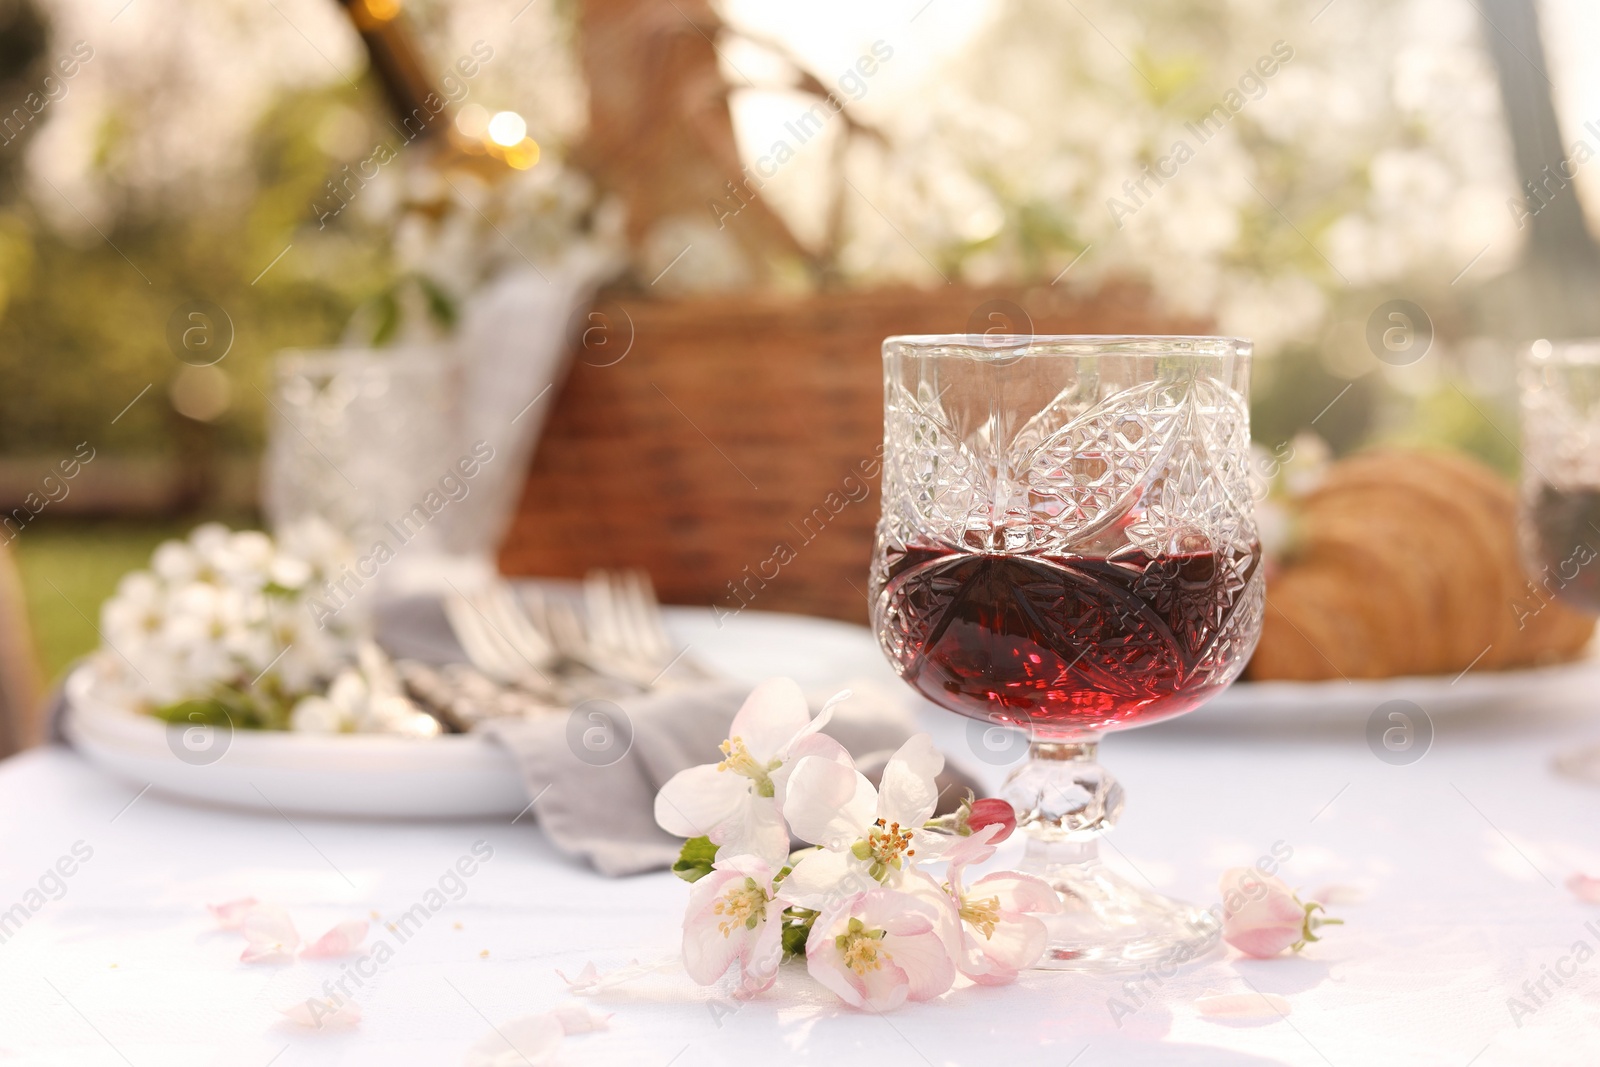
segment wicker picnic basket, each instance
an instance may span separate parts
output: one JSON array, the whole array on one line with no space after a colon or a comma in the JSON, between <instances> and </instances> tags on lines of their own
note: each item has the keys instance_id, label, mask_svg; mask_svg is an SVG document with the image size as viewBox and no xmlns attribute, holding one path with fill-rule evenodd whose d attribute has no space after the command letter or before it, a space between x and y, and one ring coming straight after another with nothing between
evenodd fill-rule
<instances>
[{"instance_id":1,"label":"wicker picnic basket","mask_svg":"<svg viewBox=\"0 0 1600 1067\"><path fill-rule=\"evenodd\" d=\"M891 334L967 331L974 311L995 300L1022 307L1037 333L1200 333L1206 324L1155 315L1138 287L1111 287L1088 300L1059 290L979 291L951 286L935 290L845 292L795 299L752 297L656 301L620 296L600 301L611 332L605 346L581 352L554 403L500 561L507 574L579 577L593 567L641 567L649 572L666 602L806 613L858 622L866 620L866 578L878 505L877 457L882 439L881 341Z\"/></svg>"}]
</instances>

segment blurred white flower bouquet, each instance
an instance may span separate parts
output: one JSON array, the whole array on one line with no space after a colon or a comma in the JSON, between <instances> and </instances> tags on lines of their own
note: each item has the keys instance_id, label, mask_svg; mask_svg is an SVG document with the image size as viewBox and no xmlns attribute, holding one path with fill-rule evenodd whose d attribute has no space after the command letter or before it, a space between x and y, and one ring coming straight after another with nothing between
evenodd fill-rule
<instances>
[{"instance_id":1,"label":"blurred white flower bouquet","mask_svg":"<svg viewBox=\"0 0 1600 1067\"><path fill-rule=\"evenodd\" d=\"M298 523L277 542L258 531L232 531L214 522L197 527L185 541L166 541L154 552L149 569L128 573L101 609L102 648L95 657L101 681L125 704L172 722L230 723L237 728L288 729L296 703L320 693L355 661L364 623L353 606L333 616L313 614L310 602L352 557L343 540L321 521Z\"/></svg>"},{"instance_id":2,"label":"blurred white flower bouquet","mask_svg":"<svg viewBox=\"0 0 1600 1067\"><path fill-rule=\"evenodd\" d=\"M437 342L461 332L474 300L483 301L499 282L536 291L555 283L584 292L621 265L624 245L621 205L602 199L582 173L547 157L531 170L496 170L485 174L481 168L426 159L380 174L356 206L361 223L388 248L393 282L358 310L347 328L345 343L378 345Z\"/></svg>"}]
</instances>

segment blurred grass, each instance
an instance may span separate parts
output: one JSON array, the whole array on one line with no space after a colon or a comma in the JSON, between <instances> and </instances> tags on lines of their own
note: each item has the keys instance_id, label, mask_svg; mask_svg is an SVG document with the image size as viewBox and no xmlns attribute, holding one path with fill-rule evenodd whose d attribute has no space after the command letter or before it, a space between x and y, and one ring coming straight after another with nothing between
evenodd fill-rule
<instances>
[{"instance_id":1,"label":"blurred grass","mask_svg":"<svg viewBox=\"0 0 1600 1067\"><path fill-rule=\"evenodd\" d=\"M43 677L54 680L78 657L94 649L100 643L97 631L100 604L115 591L118 580L126 572L146 566L155 547L165 539L182 536L200 520L187 518L168 520L63 520L31 526L11 544L19 568Z\"/></svg>"}]
</instances>

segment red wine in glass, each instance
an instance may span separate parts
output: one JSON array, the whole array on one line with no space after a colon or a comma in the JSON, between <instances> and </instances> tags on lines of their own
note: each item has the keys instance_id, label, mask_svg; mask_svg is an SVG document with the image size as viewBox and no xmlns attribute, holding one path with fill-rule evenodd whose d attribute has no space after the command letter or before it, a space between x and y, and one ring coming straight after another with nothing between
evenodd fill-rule
<instances>
[{"instance_id":1,"label":"red wine in glass","mask_svg":"<svg viewBox=\"0 0 1600 1067\"><path fill-rule=\"evenodd\" d=\"M880 611L885 647L903 679L938 705L972 717L1027 726L1036 739L1067 738L1158 721L1193 709L1231 680L1233 670L1217 671L1210 654L1260 561L1259 545L1244 550L1191 552L1154 557L1131 547L1107 557L982 554L937 547L891 548L884 562Z\"/></svg>"}]
</instances>

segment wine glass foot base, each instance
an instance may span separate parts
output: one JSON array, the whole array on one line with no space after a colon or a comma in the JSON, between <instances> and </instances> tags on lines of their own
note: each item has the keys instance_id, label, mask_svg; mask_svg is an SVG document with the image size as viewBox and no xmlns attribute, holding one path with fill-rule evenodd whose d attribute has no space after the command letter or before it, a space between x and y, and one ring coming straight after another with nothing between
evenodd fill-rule
<instances>
[{"instance_id":1,"label":"wine glass foot base","mask_svg":"<svg viewBox=\"0 0 1600 1067\"><path fill-rule=\"evenodd\" d=\"M1218 917L1204 909L1169 898L1130 881L1094 861L1056 868L1043 876L1062 897L1063 912L1044 917L1051 940L1035 968L1097 972L1154 970L1170 973L1169 969L1202 958L1219 943L1221 927Z\"/></svg>"}]
</instances>

